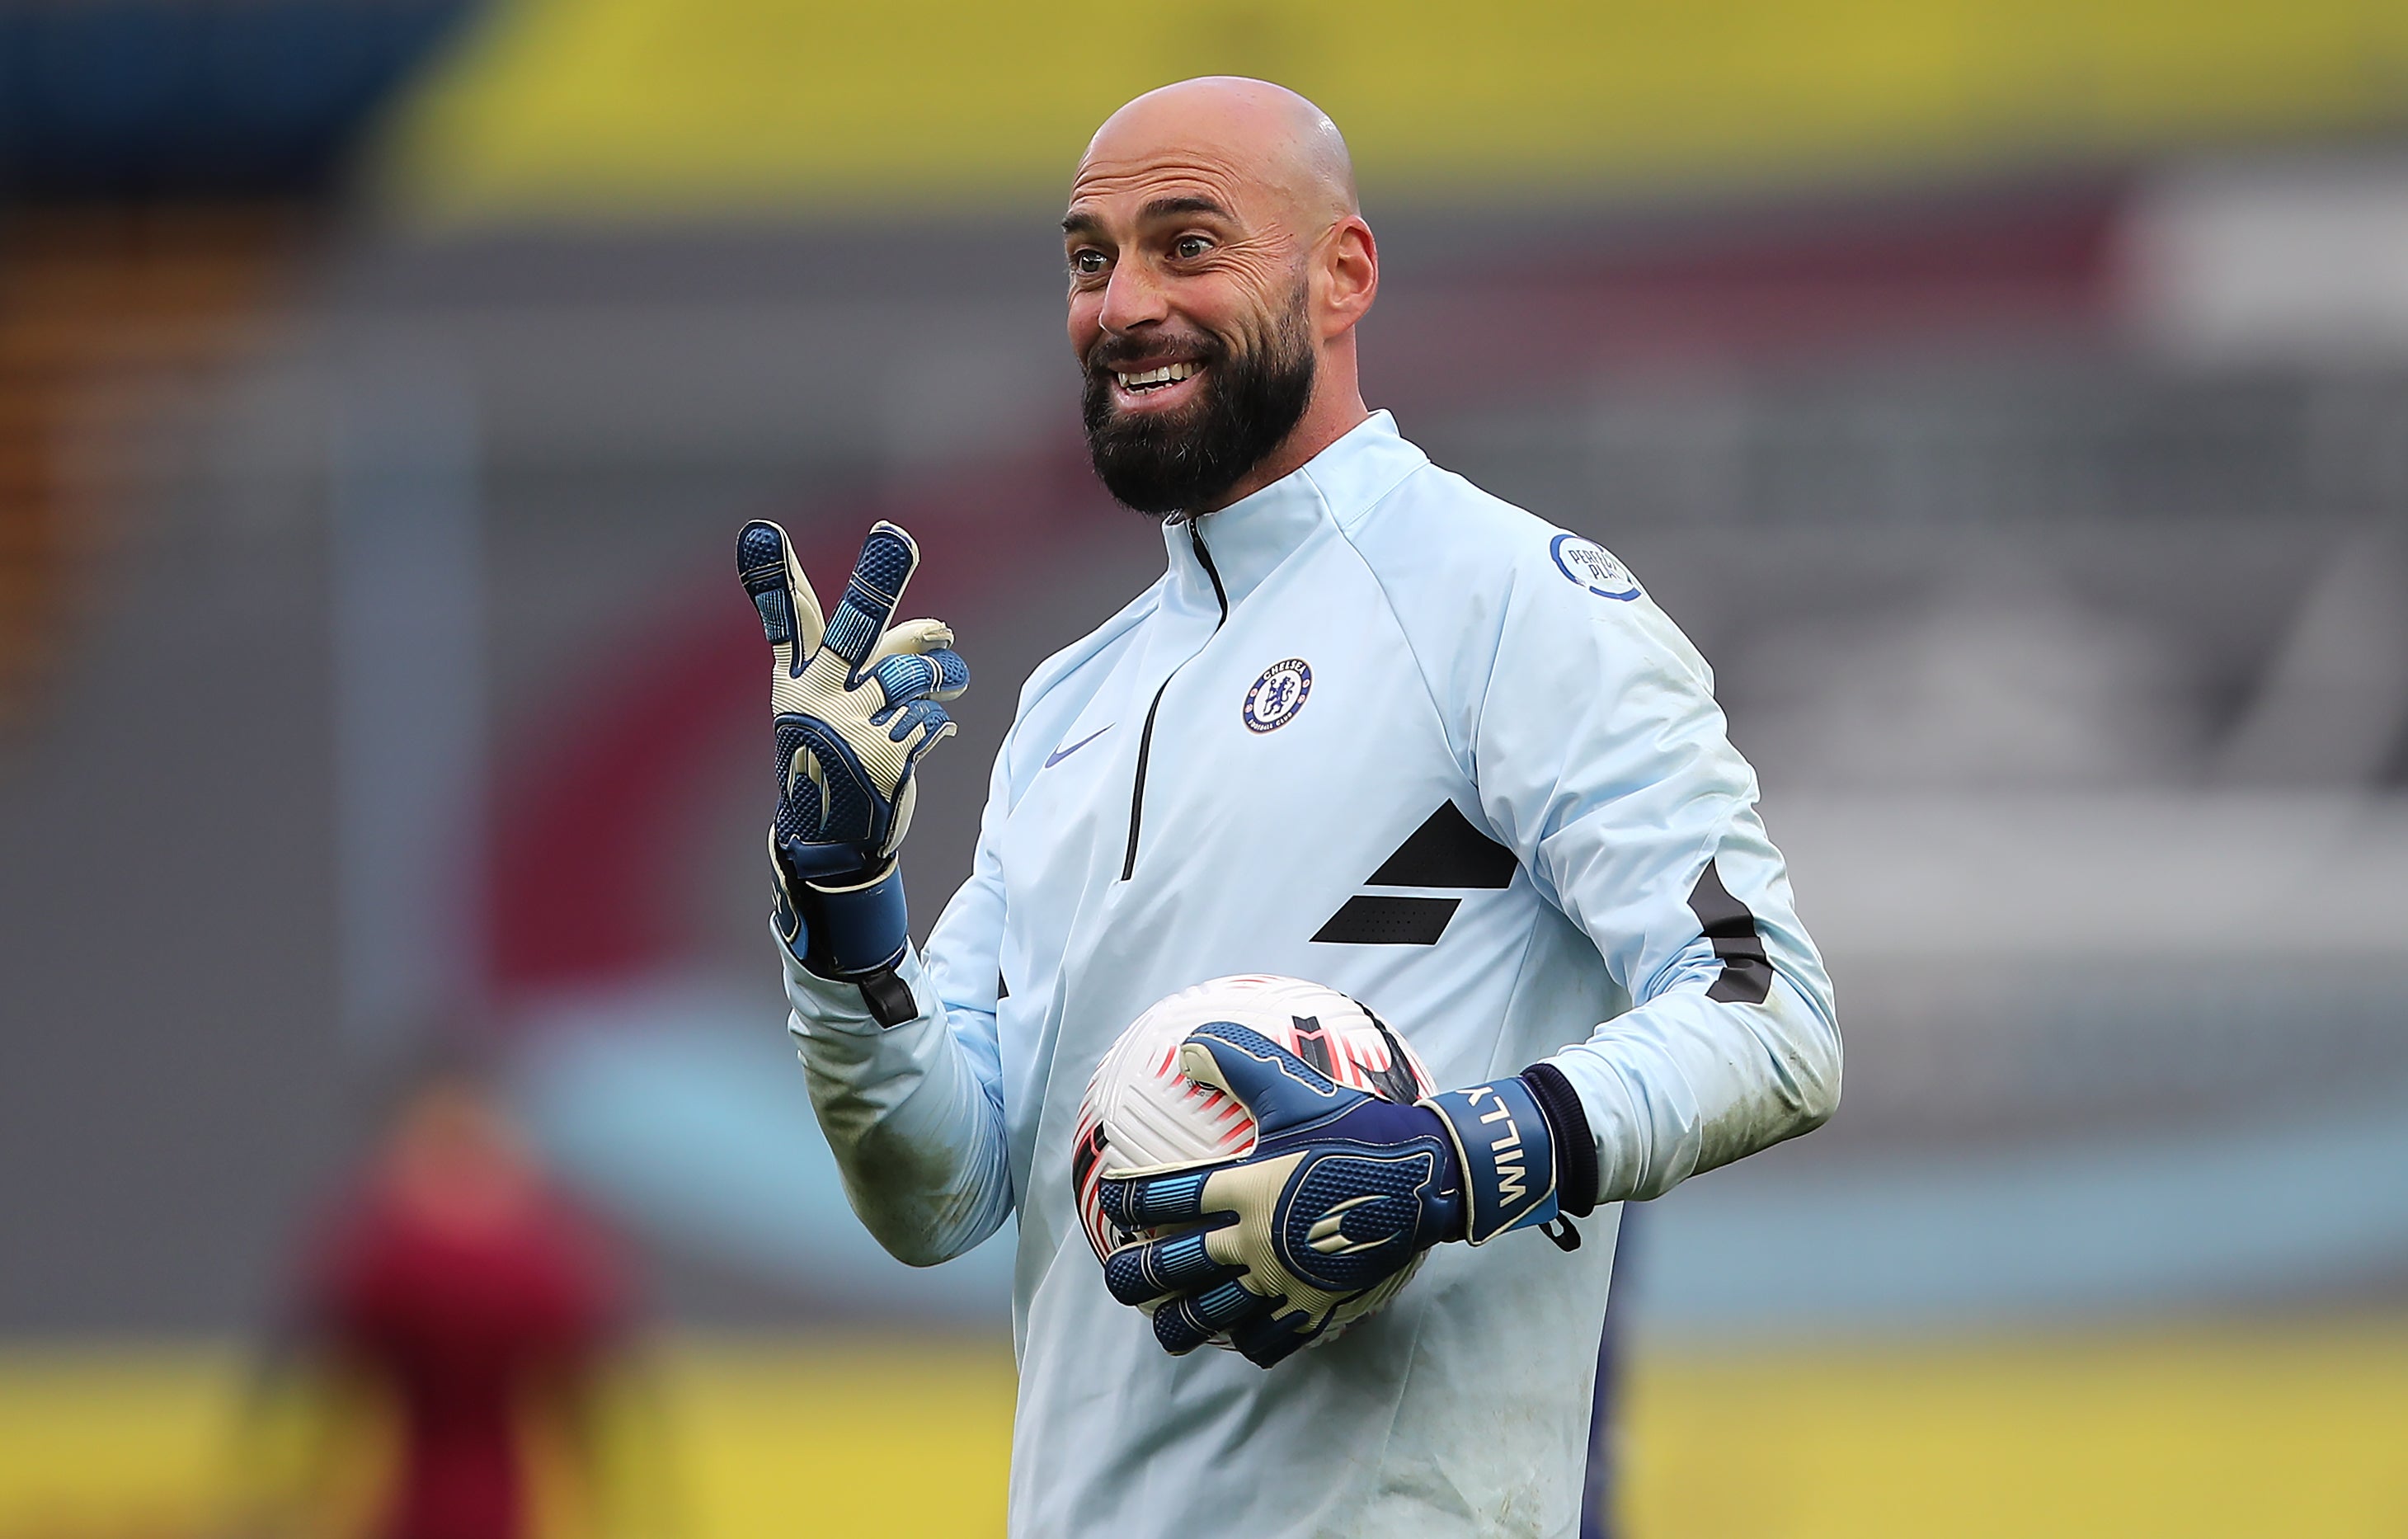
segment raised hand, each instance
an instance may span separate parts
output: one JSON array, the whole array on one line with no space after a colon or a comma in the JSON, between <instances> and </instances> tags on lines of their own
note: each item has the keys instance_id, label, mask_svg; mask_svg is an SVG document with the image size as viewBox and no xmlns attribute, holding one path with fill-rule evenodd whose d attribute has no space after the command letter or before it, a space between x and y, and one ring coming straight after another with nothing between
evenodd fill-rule
<instances>
[{"instance_id":1,"label":"raised hand","mask_svg":"<svg viewBox=\"0 0 2408 1539\"><path fill-rule=\"evenodd\" d=\"M826 619L781 527L755 520L739 534L737 564L773 654L772 703L780 796L770 837L780 936L810 971L832 978L867 979L890 971L904 954L908 921L894 856L908 831L917 797L916 765L926 751L956 729L941 705L965 690L968 675L948 628L932 619L892 624L896 606L920 557L908 533L885 521L873 525L834 614Z\"/></svg>"}]
</instances>

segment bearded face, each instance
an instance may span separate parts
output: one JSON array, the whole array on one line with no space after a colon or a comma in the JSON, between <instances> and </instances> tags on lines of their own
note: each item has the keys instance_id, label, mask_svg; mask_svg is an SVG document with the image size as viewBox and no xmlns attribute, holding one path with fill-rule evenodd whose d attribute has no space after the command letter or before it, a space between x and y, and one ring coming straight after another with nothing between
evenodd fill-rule
<instances>
[{"instance_id":1,"label":"bearded face","mask_svg":"<svg viewBox=\"0 0 2408 1539\"><path fill-rule=\"evenodd\" d=\"M1157 516L1219 506L1235 484L1283 443L1300 420L1312 394L1316 365L1305 283L1300 278L1285 303L1226 336L1197 328L1174 338L1105 335L1085 357L1082 418L1095 469L1114 498L1133 510ZM1147 399L1157 390L1168 397L1160 405Z\"/></svg>"}]
</instances>

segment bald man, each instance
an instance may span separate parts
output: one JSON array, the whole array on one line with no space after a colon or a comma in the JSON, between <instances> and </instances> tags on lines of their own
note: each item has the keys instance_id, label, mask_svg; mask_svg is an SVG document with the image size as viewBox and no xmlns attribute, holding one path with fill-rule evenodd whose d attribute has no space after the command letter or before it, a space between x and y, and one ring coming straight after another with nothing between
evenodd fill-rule
<instances>
[{"instance_id":1,"label":"bald man","mask_svg":"<svg viewBox=\"0 0 2408 1539\"><path fill-rule=\"evenodd\" d=\"M796 1042L855 1212L891 1252L918 1265L958 1256L1018 1214L1015 1320L1021 1372L1009 1515L1015 1536L1563 1536L1574 1532L1618 1206L1818 1126L1837 1104L1841 1049L1828 986L1696 651L1612 554L1439 470L1360 395L1354 336L1378 294L1379 261L1338 129L1306 100L1267 82L1214 78L1150 92L1111 117L1080 161L1063 225L1070 332L1096 471L1119 501L1163 523L1165 576L1029 680L996 765L975 864L920 955L908 942L897 866L917 757L951 730L939 702L967 680L940 626L890 624L917 550L882 525L825 625L781 534L749 527L739 561L779 658L778 921ZM1205 1021L1181 1047L1182 1070L1248 1105L1258 1133L1242 1158L1103 1176L1097 1201L1124 1243L1094 1255L1072 1199L1082 1086L1118 1033L1157 1000L1236 973L1291 974L1347 993L1406 1033L1443 1090L1410 1106L1350 1091L1241 1024ZM1385 1309L1335 1334L1332 1310L1422 1265Z\"/></svg>"}]
</instances>

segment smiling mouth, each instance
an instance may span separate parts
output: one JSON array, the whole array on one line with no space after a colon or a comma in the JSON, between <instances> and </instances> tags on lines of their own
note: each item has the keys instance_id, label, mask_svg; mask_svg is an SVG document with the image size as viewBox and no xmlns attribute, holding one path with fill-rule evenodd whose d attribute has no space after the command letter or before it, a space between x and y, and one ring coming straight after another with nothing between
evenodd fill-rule
<instances>
[{"instance_id":1,"label":"smiling mouth","mask_svg":"<svg viewBox=\"0 0 2408 1539\"><path fill-rule=\"evenodd\" d=\"M1178 362L1138 372L1114 371L1113 377L1120 389L1130 395L1140 396L1173 386L1201 372L1204 366L1194 362Z\"/></svg>"}]
</instances>

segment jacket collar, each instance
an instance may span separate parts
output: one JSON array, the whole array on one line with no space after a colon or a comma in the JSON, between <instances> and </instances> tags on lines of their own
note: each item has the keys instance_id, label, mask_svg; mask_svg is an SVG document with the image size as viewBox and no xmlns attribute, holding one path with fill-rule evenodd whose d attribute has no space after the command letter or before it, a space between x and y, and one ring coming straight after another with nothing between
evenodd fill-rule
<instances>
[{"instance_id":1,"label":"jacket collar","mask_svg":"<svg viewBox=\"0 0 2408 1539\"><path fill-rule=\"evenodd\" d=\"M1336 440L1299 469L1226 508L1194 521L1230 604L1235 605L1256 587L1327 520L1347 529L1402 480L1427 462L1426 454L1398 435L1391 413L1380 410ZM1188 520L1163 526L1173 592L1182 606L1218 611L1211 580L1197 558Z\"/></svg>"}]
</instances>

